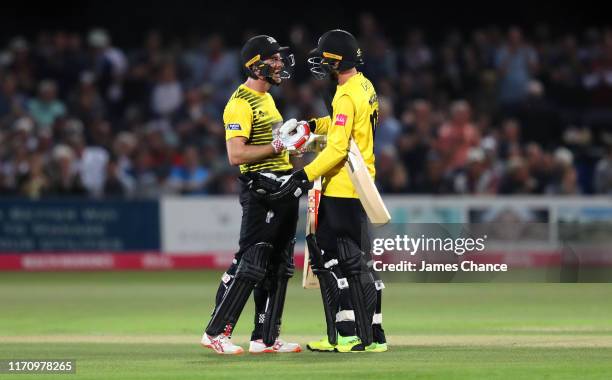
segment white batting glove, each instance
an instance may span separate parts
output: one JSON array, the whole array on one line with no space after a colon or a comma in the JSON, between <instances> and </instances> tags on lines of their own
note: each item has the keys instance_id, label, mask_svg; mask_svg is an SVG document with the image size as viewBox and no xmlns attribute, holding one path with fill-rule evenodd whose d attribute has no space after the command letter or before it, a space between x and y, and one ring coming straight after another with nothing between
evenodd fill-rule
<instances>
[{"instance_id":1,"label":"white batting glove","mask_svg":"<svg viewBox=\"0 0 612 380\"><path fill-rule=\"evenodd\" d=\"M296 154L299 150L308 140L310 136L310 130L307 122L300 122L298 123L296 119L290 119L281 126L278 130L274 131L272 146L276 154L281 153L284 149L288 150L290 154Z\"/></svg>"},{"instance_id":2,"label":"white batting glove","mask_svg":"<svg viewBox=\"0 0 612 380\"><path fill-rule=\"evenodd\" d=\"M277 129L273 130L273 137L272 146L275 154L279 154L286 149L282 136L285 136L296 129L298 124L296 119L290 119L284 123Z\"/></svg>"}]
</instances>

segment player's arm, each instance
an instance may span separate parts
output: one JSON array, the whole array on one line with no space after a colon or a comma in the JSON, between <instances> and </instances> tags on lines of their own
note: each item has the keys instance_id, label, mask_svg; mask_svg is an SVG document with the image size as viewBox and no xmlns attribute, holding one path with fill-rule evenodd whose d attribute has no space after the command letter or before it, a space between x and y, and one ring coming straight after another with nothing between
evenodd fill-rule
<instances>
[{"instance_id":1,"label":"player's arm","mask_svg":"<svg viewBox=\"0 0 612 380\"><path fill-rule=\"evenodd\" d=\"M271 144L259 145L253 145L247 144L247 138L238 136L239 137L233 137L226 141L226 144L229 161L231 165L240 165L260 161L275 154Z\"/></svg>"},{"instance_id":2,"label":"player's arm","mask_svg":"<svg viewBox=\"0 0 612 380\"><path fill-rule=\"evenodd\" d=\"M260 145L254 145L246 144L250 135L252 124L252 110L248 102L243 99L235 98L229 101L224 111L223 116L226 134L226 143L228 158L231 165L238 165L260 161L275 154L273 148L270 144Z\"/></svg>"},{"instance_id":3,"label":"player's arm","mask_svg":"<svg viewBox=\"0 0 612 380\"><path fill-rule=\"evenodd\" d=\"M308 121L309 127L311 132L319 135L323 135L327 134L329 127L331 124L331 120L330 116L324 116L326 117L317 118L309 120Z\"/></svg>"},{"instance_id":4,"label":"player's arm","mask_svg":"<svg viewBox=\"0 0 612 380\"><path fill-rule=\"evenodd\" d=\"M348 96L343 96L336 101L333 118L331 117L327 132L327 144L325 148L313 161L304 168L307 177L311 181L328 172L346 158L349 147L349 141L352 133L354 114L354 107L352 102Z\"/></svg>"},{"instance_id":5,"label":"player's arm","mask_svg":"<svg viewBox=\"0 0 612 380\"><path fill-rule=\"evenodd\" d=\"M247 138L243 137L233 137L226 141L226 144L229 161L231 165L240 165L260 161L275 154L271 144L259 145L253 145L247 144Z\"/></svg>"}]
</instances>

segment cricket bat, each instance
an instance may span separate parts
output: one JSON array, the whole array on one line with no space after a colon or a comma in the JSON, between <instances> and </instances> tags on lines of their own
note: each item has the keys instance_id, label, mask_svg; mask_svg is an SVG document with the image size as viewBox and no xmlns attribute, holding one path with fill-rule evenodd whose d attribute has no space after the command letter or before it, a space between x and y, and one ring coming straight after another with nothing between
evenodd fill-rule
<instances>
[{"instance_id":1,"label":"cricket bat","mask_svg":"<svg viewBox=\"0 0 612 380\"><path fill-rule=\"evenodd\" d=\"M345 164L351 180L359 197L361 203L371 223L378 226L383 225L389 222L391 218L389 213L378 191L365 163L362 155L355 141L351 137L347 163Z\"/></svg>"},{"instance_id":2,"label":"cricket bat","mask_svg":"<svg viewBox=\"0 0 612 380\"><path fill-rule=\"evenodd\" d=\"M322 187L321 178L319 177L314 181L313 188L308 193L308 200L306 224L306 236L316 231L318 210ZM309 264L309 253L308 246L305 242L305 249L302 285L306 289L319 288L318 278L313 273Z\"/></svg>"}]
</instances>

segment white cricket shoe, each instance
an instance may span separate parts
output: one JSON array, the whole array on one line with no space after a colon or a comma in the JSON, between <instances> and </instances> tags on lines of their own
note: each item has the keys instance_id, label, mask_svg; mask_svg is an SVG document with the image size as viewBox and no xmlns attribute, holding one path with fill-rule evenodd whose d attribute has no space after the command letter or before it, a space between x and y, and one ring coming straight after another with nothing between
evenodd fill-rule
<instances>
[{"instance_id":1,"label":"white cricket shoe","mask_svg":"<svg viewBox=\"0 0 612 380\"><path fill-rule=\"evenodd\" d=\"M298 343L294 343L286 342L278 337L273 346L268 347L264 344L262 339L255 340L250 342L249 352L254 354L263 353L294 353L301 352L301 347Z\"/></svg>"},{"instance_id":2,"label":"white cricket shoe","mask_svg":"<svg viewBox=\"0 0 612 380\"><path fill-rule=\"evenodd\" d=\"M211 337L206 333L204 333L201 340L201 345L204 347L209 348L213 350L219 354L232 355L242 354L245 350L241 347L232 343L230 337L224 333L220 334L215 337Z\"/></svg>"}]
</instances>

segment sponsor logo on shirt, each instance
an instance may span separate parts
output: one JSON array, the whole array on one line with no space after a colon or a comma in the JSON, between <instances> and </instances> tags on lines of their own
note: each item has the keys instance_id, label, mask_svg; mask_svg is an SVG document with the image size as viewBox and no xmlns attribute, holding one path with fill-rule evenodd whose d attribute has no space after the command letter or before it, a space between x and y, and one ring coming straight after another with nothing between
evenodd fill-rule
<instances>
[{"instance_id":1,"label":"sponsor logo on shirt","mask_svg":"<svg viewBox=\"0 0 612 380\"><path fill-rule=\"evenodd\" d=\"M234 123L230 124L229 123L226 127L227 130L232 130L236 131L241 130L241 128L240 124Z\"/></svg>"},{"instance_id":2,"label":"sponsor logo on shirt","mask_svg":"<svg viewBox=\"0 0 612 380\"><path fill-rule=\"evenodd\" d=\"M335 125L344 126L345 126L347 119L347 115L341 114L337 114L336 116Z\"/></svg>"}]
</instances>

